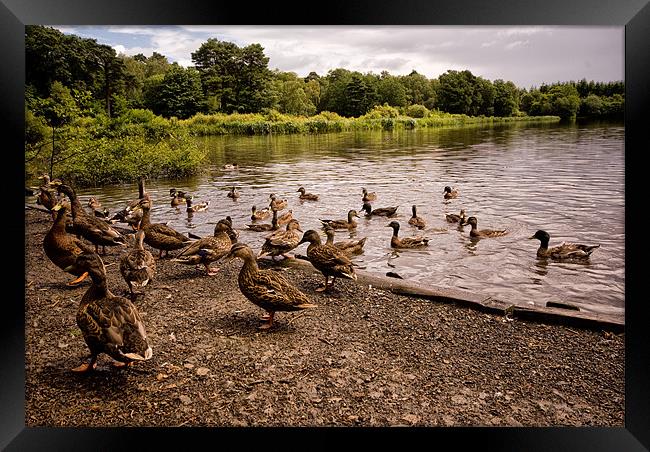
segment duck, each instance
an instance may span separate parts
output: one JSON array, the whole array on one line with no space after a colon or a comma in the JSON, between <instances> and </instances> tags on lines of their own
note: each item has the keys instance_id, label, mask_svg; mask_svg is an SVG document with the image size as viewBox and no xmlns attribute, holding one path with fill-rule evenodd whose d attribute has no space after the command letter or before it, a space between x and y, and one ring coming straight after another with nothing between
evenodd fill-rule
<instances>
[{"instance_id":1,"label":"duck","mask_svg":"<svg viewBox=\"0 0 650 452\"><path fill-rule=\"evenodd\" d=\"M182 204L186 204L186 197L185 199L186 194L182 191L178 191L174 188L171 188L170 191L171 202L170 203L171 207L177 207Z\"/></svg>"},{"instance_id":2,"label":"duck","mask_svg":"<svg viewBox=\"0 0 650 452\"><path fill-rule=\"evenodd\" d=\"M316 289L316 292L324 292L333 286L334 282L337 277L351 279L357 281L357 276L353 264L349 257L342 251L332 245L323 244L319 235L315 230L309 230L304 233L302 238L298 245L309 242L307 250L307 255L308 259L313 266L322 273L325 278L325 285ZM332 281L330 285L328 276L332 276Z\"/></svg>"},{"instance_id":3,"label":"duck","mask_svg":"<svg viewBox=\"0 0 650 452\"><path fill-rule=\"evenodd\" d=\"M492 230L488 229L478 230L477 227L477 217L472 216L467 218L464 224L470 224L472 228L470 232L470 237L475 238L488 238L499 237L507 234L508 233L505 229L501 230Z\"/></svg>"},{"instance_id":4,"label":"duck","mask_svg":"<svg viewBox=\"0 0 650 452\"><path fill-rule=\"evenodd\" d=\"M388 207L373 209L369 202L364 202L362 209L365 213L365 217L376 216L393 216L396 212L399 206Z\"/></svg>"},{"instance_id":5,"label":"duck","mask_svg":"<svg viewBox=\"0 0 650 452\"><path fill-rule=\"evenodd\" d=\"M355 217L360 218L356 210L349 210L347 220L339 220L319 219L324 226L328 226L335 229L353 229L357 227L357 222L352 218Z\"/></svg>"},{"instance_id":6,"label":"duck","mask_svg":"<svg viewBox=\"0 0 650 452\"><path fill-rule=\"evenodd\" d=\"M164 250L166 256L172 251L183 248L189 244L192 240L165 224L159 223L151 223L150 213L151 205L149 200L145 199L141 201L141 207L143 211L143 216L140 225L140 229L144 230L145 234L144 242L150 246L160 251L158 257L162 259Z\"/></svg>"},{"instance_id":7,"label":"duck","mask_svg":"<svg viewBox=\"0 0 650 452\"><path fill-rule=\"evenodd\" d=\"M95 253L84 253L77 258L76 265L88 272L92 281L92 285L85 293L81 299L76 316L76 322L91 353L90 360L71 370L75 372L88 372L95 369L98 355L105 353L115 360L113 366L122 367L140 361L150 360L153 354L151 345L147 335L145 326L138 310L131 300L113 294L108 287L105 266L99 255Z\"/></svg>"},{"instance_id":8,"label":"duck","mask_svg":"<svg viewBox=\"0 0 650 452\"><path fill-rule=\"evenodd\" d=\"M137 230L140 226L143 214L142 205L141 201L146 199L151 204L151 199L149 195L145 190L144 177L139 177L138 186L139 195L137 199L131 200L127 203L126 207L113 215L109 220L110 223L122 222L130 225L133 230Z\"/></svg>"},{"instance_id":9,"label":"duck","mask_svg":"<svg viewBox=\"0 0 650 452\"><path fill-rule=\"evenodd\" d=\"M445 215L446 221L452 223L456 223L465 224L466 217L465 210L461 209L459 215L453 214L447 214Z\"/></svg>"},{"instance_id":10,"label":"duck","mask_svg":"<svg viewBox=\"0 0 650 452\"><path fill-rule=\"evenodd\" d=\"M230 216L227 216L223 219L219 220L215 226L214 235L216 235L219 230L220 226L218 226L222 223L228 226L226 232L230 239L232 244L237 243L239 235L239 232L233 229L232 226L233 225L232 220Z\"/></svg>"},{"instance_id":11,"label":"duck","mask_svg":"<svg viewBox=\"0 0 650 452\"><path fill-rule=\"evenodd\" d=\"M295 259L295 257L285 254L297 247L302 237L302 230L298 221L294 219L292 219L287 223L285 231L278 231L266 237L261 249L257 257L258 259L268 254L275 262L275 257L280 255L287 259Z\"/></svg>"},{"instance_id":12,"label":"duck","mask_svg":"<svg viewBox=\"0 0 650 452\"><path fill-rule=\"evenodd\" d=\"M549 248L548 245L550 239L550 235L545 230L539 230L532 236L528 239L536 239L540 240L540 246L537 251L537 256L541 258L549 258L557 260L586 259L590 257L594 250L600 247L600 244L594 245L587 245L565 242L557 246Z\"/></svg>"},{"instance_id":13,"label":"duck","mask_svg":"<svg viewBox=\"0 0 650 452\"><path fill-rule=\"evenodd\" d=\"M278 199L277 198L275 194L271 193L269 197L271 201L270 202L269 207L272 209L278 210L282 210L287 207L288 203L286 199L282 200Z\"/></svg>"},{"instance_id":14,"label":"duck","mask_svg":"<svg viewBox=\"0 0 650 452\"><path fill-rule=\"evenodd\" d=\"M227 195L227 197L231 198L234 200L240 197L240 194L236 191L236 187L233 186L230 191Z\"/></svg>"},{"instance_id":15,"label":"duck","mask_svg":"<svg viewBox=\"0 0 650 452\"><path fill-rule=\"evenodd\" d=\"M95 252L98 252L98 247L102 245L102 254L105 254L105 246L126 246L126 241L123 235L113 228L105 221L91 215L86 212L78 199L75 191L68 185L61 183L57 185L57 190L65 194L70 201L73 221L73 225L75 233L84 237L95 245Z\"/></svg>"},{"instance_id":16,"label":"duck","mask_svg":"<svg viewBox=\"0 0 650 452\"><path fill-rule=\"evenodd\" d=\"M325 227L325 232L327 236L326 244L332 245L342 251L349 256L361 253L365 244L367 237L361 238L363 239L334 242L335 233L334 229L329 227Z\"/></svg>"},{"instance_id":17,"label":"duck","mask_svg":"<svg viewBox=\"0 0 650 452\"><path fill-rule=\"evenodd\" d=\"M289 210L289 211L278 217L277 224L278 222L278 226L286 225L287 224L293 219L292 210Z\"/></svg>"},{"instance_id":18,"label":"duck","mask_svg":"<svg viewBox=\"0 0 650 452\"><path fill-rule=\"evenodd\" d=\"M308 200L315 201L319 200L319 195L310 193L307 193L304 187L301 187L296 191L302 194L298 195L300 200Z\"/></svg>"},{"instance_id":19,"label":"duck","mask_svg":"<svg viewBox=\"0 0 650 452\"><path fill-rule=\"evenodd\" d=\"M271 224L248 224L247 227L250 230L258 232L271 231L271 230L275 231L279 228L278 221L277 210L273 210L273 215Z\"/></svg>"},{"instance_id":20,"label":"duck","mask_svg":"<svg viewBox=\"0 0 650 452\"><path fill-rule=\"evenodd\" d=\"M362 188L362 192L363 196L362 195L362 200L364 203L367 202L374 201L378 198L376 192L369 192L365 189L367 188Z\"/></svg>"},{"instance_id":21,"label":"duck","mask_svg":"<svg viewBox=\"0 0 650 452\"><path fill-rule=\"evenodd\" d=\"M252 207L252 211L251 220L253 221L262 220L266 218L271 215L271 209L269 208L265 208L261 210L257 210L256 206L254 204Z\"/></svg>"},{"instance_id":22,"label":"duck","mask_svg":"<svg viewBox=\"0 0 650 452\"><path fill-rule=\"evenodd\" d=\"M444 200L445 199L449 199L456 198L459 196L459 192L457 189L453 189L449 186L445 186L443 193Z\"/></svg>"},{"instance_id":23,"label":"duck","mask_svg":"<svg viewBox=\"0 0 650 452\"><path fill-rule=\"evenodd\" d=\"M56 217L51 227L44 237L43 245L46 256L58 267L76 276L77 278L67 283L68 286L76 286L88 276L88 272L75 264L80 254L93 252L92 248L87 245L79 239L71 235L66 232L66 217L70 207L67 201L61 199L52 209Z\"/></svg>"},{"instance_id":24,"label":"duck","mask_svg":"<svg viewBox=\"0 0 650 452\"><path fill-rule=\"evenodd\" d=\"M221 169L224 170L235 170L239 169L239 167L237 163L233 163L231 164L226 164L222 165Z\"/></svg>"},{"instance_id":25,"label":"duck","mask_svg":"<svg viewBox=\"0 0 650 452\"><path fill-rule=\"evenodd\" d=\"M145 234L144 230L138 230L133 236L133 248L120 256L120 272L128 286L131 296L133 302L135 298L134 286L139 287L143 289L154 277L156 269L156 264L151 252L145 249L143 245Z\"/></svg>"},{"instance_id":26,"label":"duck","mask_svg":"<svg viewBox=\"0 0 650 452\"><path fill-rule=\"evenodd\" d=\"M189 195L185 197L187 206L185 210L189 213L201 212L207 210L210 204L210 200L197 204L193 204L193 195Z\"/></svg>"},{"instance_id":27,"label":"duck","mask_svg":"<svg viewBox=\"0 0 650 452\"><path fill-rule=\"evenodd\" d=\"M418 216L417 215L417 209L416 205L412 205L412 217L409 219L408 224L416 227L419 229L423 229L426 227L426 223L424 219Z\"/></svg>"},{"instance_id":28,"label":"duck","mask_svg":"<svg viewBox=\"0 0 650 452\"><path fill-rule=\"evenodd\" d=\"M400 228L400 224L396 221L392 221L385 227L389 227L393 228L393 232L390 243L392 248L416 248L426 246L428 246L429 239L425 237L417 236L419 237L406 237L401 239L397 236Z\"/></svg>"},{"instance_id":29,"label":"duck","mask_svg":"<svg viewBox=\"0 0 650 452\"><path fill-rule=\"evenodd\" d=\"M36 202L39 205L41 205L48 209L51 213L53 221L56 217L56 212L53 212L52 209L59 201L56 190L52 188L49 175L44 174L37 179L43 180L42 184L38 188L38 192ZM56 183L61 182L57 180Z\"/></svg>"},{"instance_id":30,"label":"duck","mask_svg":"<svg viewBox=\"0 0 650 452\"><path fill-rule=\"evenodd\" d=\"M104 219L108 218L109 212L107 208L101 208L102 206L100 202L94 197L90 197L86 206L90 207L92 212L96 217Z\"/></svg>"},{"instance_id":31,"label":"duck","mask_svg":"<svg viewBox=\"0 0 650 452\"><path fill-rule=\"evenodd\" d=\"M228 254L233 243L228 233L231 229L227 222L221 220L215 227L214 235L211 237L205 237L193 242L182 249L172 261L182 263L188 265L198 265L202 264L205 268L208 276L216 275L220 268L211 268L210 264L222 258Z\"/></svg>"},{"instance_id":32,"label":"duck","mask_svg":"<svg viewBox=\"0 0 650 452\"><path fill-rule=\"evenodd\" d=\"M244 261L238 276L238 285L241 292L247 299L257 306L265 310L267 314L261 317L264 322L260 327L263 331L272 327L275 313L279 311L297 311L306 309L317 308L316 304L312 303L308 296L293 285L279 272L272 270L260 270L252 250L248 245L239 243L233 245L227 257L229 259L238 258Z\"/></svg>"}]
</instances>

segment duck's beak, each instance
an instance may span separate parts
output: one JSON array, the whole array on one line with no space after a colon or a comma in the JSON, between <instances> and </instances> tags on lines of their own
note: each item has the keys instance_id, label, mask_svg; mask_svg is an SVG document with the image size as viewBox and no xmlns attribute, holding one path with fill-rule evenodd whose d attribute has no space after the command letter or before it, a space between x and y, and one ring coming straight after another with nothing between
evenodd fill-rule
<instances>
[{"instance_id":1,"label":"duck's beak","mask_svg":"<svg viewBox=\"0 0 650 452\"><path fill-rule=\"evenodd\" d=\"M296 230L304 233L304 231L302 229L298 228L296 228Z\"/></svg>"},{"instance_id":2,"label":"duck's beak","mask_svg":"<svg viewBox=\"0 0 650 452\"><path fill-rule=\"evenodd\" d=\"M530 240L531 239L535 239L536 238L533 234L533 236L527 238Z\"/></svg>"}]
</instances>

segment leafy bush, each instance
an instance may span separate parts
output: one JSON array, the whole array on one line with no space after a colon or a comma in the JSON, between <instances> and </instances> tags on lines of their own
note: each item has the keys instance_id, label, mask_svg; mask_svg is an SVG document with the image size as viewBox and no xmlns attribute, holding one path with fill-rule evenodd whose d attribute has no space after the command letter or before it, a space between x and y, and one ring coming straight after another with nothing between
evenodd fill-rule
<instances>
[{"instance_id":1,"label":"leafy bush","mask_svg":"<svg viewBox=\"0 0 650 452\"><path fill-rule=\"evenodd\" d=\"M425 118L429 113L429 111L424 105L414 104L406 107L405 112L406 115L412 118Z\"/></svg>"}]
</instances>

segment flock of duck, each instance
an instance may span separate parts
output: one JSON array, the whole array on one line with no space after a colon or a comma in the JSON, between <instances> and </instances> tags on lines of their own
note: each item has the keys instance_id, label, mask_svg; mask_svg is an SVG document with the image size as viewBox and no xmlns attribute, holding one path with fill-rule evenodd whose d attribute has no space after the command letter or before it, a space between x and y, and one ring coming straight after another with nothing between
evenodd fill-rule
<instances>
[{"instance_id":1,"label":"flock of duck","mask_svg":"<svg viewBox=\"0 0 650 452\"><path fill-rule=\"evenodd\" d=\"M323 243L317 230L302 231L299 221L292 216L292 210L280 215L289 202L270 193L268 206L262 209L252 206L251 223L246 226L250 231L269 232L257 256L249 245L239 242L239 236L229 216L216 222L213 236L203 237L182 234L165 223L153 223L151 217L152 199L144 187L144 179L140 180L138 198L128 202L125 208L111 217L94 196L88 201L89 212L84 209L73 188L58 179L52 180L45 174L36 194L37 202L51 211L53 223L43 240L44 253L56 266L76 277L67 285L76 286L89 276L92 283L81 299L76 318L77 324L90 351L90 360L72 370L84 373L95 368L98 355L104 353L113 358L117 367L152 358L152 349L135 302L156 273L156 260L144 244L159 251L158 259L178 250L171 261L204 267L207 275L214 275L220 270L211 265L219 260L237 258L243 261L238 278L239 289L246 298L266 311L260 329L271 329L276 311L295 311L317 307L306 294L289 282L279 271L258 268L258 259L263 257L295 259L287 253L307 242L307 259L324 277L324 284L314 290L318 292L329 291L337 278L357 279L352 256L363 251L366 238L334 242L335 230L355 230L359 213L352 208L345 219L320 219L328 241ZM550 235L539 229L530 239L540 240L537 257L561 260L587 259L598 246L566 243L553 247L548 247ZM125 247L119 258L119 271L129 287L131 299L113 294L107 284L106 268L99 252L105 256L105 246ZM471 225L470 237L478 239L507 235L507 230L478 229L476 216L467 217L462 209L459 214L447 214L446 221L460 225ZM393 229L390 244L393 248L418 248L428 246L429 239L421 236L399 238L400 223L394 220L385 226ZM371 203L377 200L377 194L362 188L362 211L368 217L393 217L399 207L373 208ZM207 209L210 202L194 203L192 196L172 188L170 206L178 208L183 204L189 214ZM417 208L414 204L408 224L419 229L426 228L426 221L417 215ZM297 191L299 200L317 202L320 197L300 187ZM459 190L445 187L443 199L459 198ZM235 199L240 196L235 186L226 196ZM257 223L271 216L271 223ZM128 227L120 227L116 223L126 223Z\"/></svg>"}]
</instances>

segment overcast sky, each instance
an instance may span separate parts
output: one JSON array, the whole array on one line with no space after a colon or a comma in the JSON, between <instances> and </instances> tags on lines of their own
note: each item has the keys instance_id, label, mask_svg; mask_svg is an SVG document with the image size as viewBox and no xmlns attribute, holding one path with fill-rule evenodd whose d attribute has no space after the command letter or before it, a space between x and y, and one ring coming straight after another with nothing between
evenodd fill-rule
<instances>
[{"instance_id":1,"label":"overcast sky","mask_svg":"<svg viewBox=\"0 0 650 452\"><path fill-rule=\"evenodd\" d=\"M377 73L385 70L394 75L405 75L414 70L432 79L449 70L470 70L473 74L493 81L497 79L510 80L523 89L559 81L579 80L612 81L624 80L624 26L598 27L594 26L542 27L517 26L513 27L489 26L474 27L458 26L175 26L56 26L61 31L96 40L114 47L118 53L132 55L140 53L149 56L155 51L184 66L192 65L191 54L210 38L232 42L241 47L254 43L260 44L269 60L269 68L295 72L302 77L313 71L325 76L330 69L338 68Z\"/></svg>"}]
</instances>

